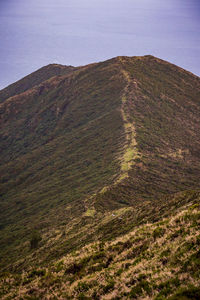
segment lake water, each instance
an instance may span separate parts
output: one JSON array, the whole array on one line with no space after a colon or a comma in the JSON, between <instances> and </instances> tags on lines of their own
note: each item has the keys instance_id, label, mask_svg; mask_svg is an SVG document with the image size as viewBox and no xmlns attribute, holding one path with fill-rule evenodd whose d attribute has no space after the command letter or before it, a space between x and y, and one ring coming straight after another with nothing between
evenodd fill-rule
<instances>
[{"instance_id":1,"label":"lake water","mask_svg":"<svg viewBox=\"0 0 200 300\"><path fill-rule=\"evenodd\" d=\"M107 59L119 55L126 55L130 56L151 54L174 63L200 76L200 0L194 0L68 0L0 0L0 89L48 63L57 63L76 66Z\"/></svg>"}]
</instances>

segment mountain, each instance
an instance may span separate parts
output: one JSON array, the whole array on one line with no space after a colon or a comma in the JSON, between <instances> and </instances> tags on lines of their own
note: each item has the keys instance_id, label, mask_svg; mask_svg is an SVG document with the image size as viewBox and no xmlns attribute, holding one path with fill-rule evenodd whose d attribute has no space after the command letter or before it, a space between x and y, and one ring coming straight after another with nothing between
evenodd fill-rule
<instances>
[{"instance_id":1,"label":"mountain","mask_svg":"<svg viewBox=\"0 0 200 300\"><path fill-rule=\"evenodd\" d=\"M50 65L43 67L40 69L27 76L20 80L15 83L12 84L0 91L0 103L1 103L7 99L7 98L20 94L49 79L52 77L56 76L60 76L72 72L75 68L71 66L64 66L56 64L50 64Z\"/></svg>"},{"instance_id":2,"label":"mountain","mask_svg":"<svg viewBox=\"0 0 200 300\"><path fill-rule=\"evenodd\" d=\"M102 62L79 67L49 65L31 74L18 82L13 84L0 92L1 131L0 138L1 161L0 170L1 177L0 188L1 193L0 208L0 264L2 271L20 272L36 265L45 266L56 261L67 254L79 249L92 242L107 242L134 230L143 224L159 222L164 218L171 218L185 207L199 202L200 176L200 78L170 63L148 55L143 57L118 57ZM31 244L34 234L37 241L35 247Z\"/></svg>"}]
</instances>

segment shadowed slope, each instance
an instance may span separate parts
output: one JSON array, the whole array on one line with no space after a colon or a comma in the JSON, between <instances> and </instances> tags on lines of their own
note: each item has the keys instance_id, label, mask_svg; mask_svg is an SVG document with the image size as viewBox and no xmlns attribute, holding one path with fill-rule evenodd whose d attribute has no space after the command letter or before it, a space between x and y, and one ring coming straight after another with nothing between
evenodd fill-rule
<instances>
[{"instance_id":1,"label":"shadowed slope","mask_svg":"<svg viewBox=\"0 0 200 300\"><path fill-rule=\"evenodd\" d=\"M7 99L8 98L14 96L14 95L22 93L29 89L33 88L34 86L38 85L52 77L60 75L68 74L69 73L76 69L77 68L75 68L71 66L64 66L56 64L51 64L46 66L45 66L20 80L12 84L0 91L0 103Z\"/></svg>"},{"instance_id":2,"label":"shadowed slope","mask_svg":"<svg viewBox=\"0 0 200 300\"><path fill-rule=\"evenodd\" d=\"M117 174L119 167L117 156L123 142L123 122L120 111L121 101L121 92L124 86L124 81L121 75L117 61L109 61L98 65L91 65L69 74L61 77L55 77L30 90L6 100L0 107L2 113L1 124L1 163L0 171L2 175L1 180L1 227L4 228L1 247L20 240L15 238L19 236L26 238L32 227L48 227L62 222L67 223L73 218L81 215L85 210L84 199L113 181L113 177Z\"/></svg>"}]
</instances>

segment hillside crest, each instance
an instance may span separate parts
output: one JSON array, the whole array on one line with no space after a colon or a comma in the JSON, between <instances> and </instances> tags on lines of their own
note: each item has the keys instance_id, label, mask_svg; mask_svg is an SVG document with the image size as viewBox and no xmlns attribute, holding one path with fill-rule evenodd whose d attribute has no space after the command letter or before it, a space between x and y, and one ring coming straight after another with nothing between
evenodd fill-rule
<instances>
[{"instance_id":1,"label":"hillside crest","mask_svg":"<svg viewBox=\"0 0 200 300\"><path fill-rule=\"evenodd\" d=\"M1 129L0 142L0 170L1 176L0 187L1 191L0 210L0 265L5 271L14 264L16 269L27 266L26 257L30 255L29 238L33 231L39 231L42 237L39 253L45 262L49 261L96 240L108 240L128 232L136 226L148 220L155 221L170 212L173 206L171 200L178 193L192 193L199 189L200 167L200 122L200 78L176 66L152 56L147 55L143 57L118 57L102 62L79 67L65 66L53 64L40 69L0 92ZM177 207L186 201L181 197L180 203L176 202ZM117 215L117 219L113 223L112 214Z\"/></svg>"}]
</instances>

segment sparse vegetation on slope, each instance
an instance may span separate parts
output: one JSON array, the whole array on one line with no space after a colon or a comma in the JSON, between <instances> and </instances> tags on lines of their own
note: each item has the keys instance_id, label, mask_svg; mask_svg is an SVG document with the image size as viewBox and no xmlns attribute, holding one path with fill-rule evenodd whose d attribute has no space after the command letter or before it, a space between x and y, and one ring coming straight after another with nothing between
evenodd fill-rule
<instances>
[{"instance_id":1,"label":"sparse vegetation on slope","mask_svg":"<svg viewBox=\"0 0 200 300\"><path fill-rule=\"evenodd\" d=\"M187 299L199 299L200 295L200 212L199 199L198 197L170 217L162 219L154 224L148 223L135 228L132 232L111 242L105 242L99 241L88 245L81 249L59 259L46 266L31 268L21 274L2 274L1 279L1 295L2 299L153 299L157 300L166 299Z\"/></svg>"}]
</instances>

